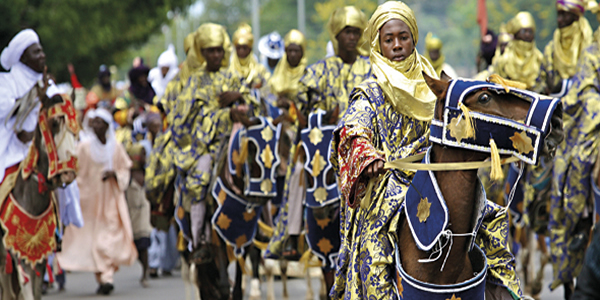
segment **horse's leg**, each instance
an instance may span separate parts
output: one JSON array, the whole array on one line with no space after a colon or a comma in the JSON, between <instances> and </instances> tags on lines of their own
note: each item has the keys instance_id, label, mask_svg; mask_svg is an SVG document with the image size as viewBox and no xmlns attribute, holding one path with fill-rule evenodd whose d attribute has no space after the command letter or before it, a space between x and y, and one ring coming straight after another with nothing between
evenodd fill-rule
<instances>
[{"instance_id":1,"label":"horse's leg","mask_svg":"<svg viewBox=\"0 0 600 300\"><path fill-rule=\"evenodd\" d=\"M238 263L240 262L236 262L235 265L236 265L235 276L234 289L233 287L232 298L234 300L242 300L243 298L243 294L241 285L242 281L242 276L243 272L242 271L242 266Z\"/></svg>"},{"instance_id":2,"label":"horse's leg","mask_svg":"<svg viewBox=\"0 0 600 300\"><path fill-rule=\"evenodd\" d=\"M564 290L564 296L565 300L567 300L571 299L572 296L574 291L574 285L572 280L571 282L565 283L563 284Z\"/></svg>"},{"instance_id":3,"label":"horse's leg","mask_svg":"<svg viewBox=\"0 0 600 300\"><path fill-rule=\"evenodd\" d=\"M334 271L332 270L326 271L322 269L323 276L321 284L321 292L320 296L321 300L326 300L330 299L329 294L334 282ZM325 291L323 291L323 288L325 288Z\"/></svg>"},{"instance_id":4,"label":"horse's leg","mask_svg":"<svg viewBox=\"0 0 600 300\"><path fill-rule=\"evenodd\" d=\"M306 268L306 272L305 276L307 284L307 290L305 299L308 300L313 300L314 298L314 294L312 286L312 279L310 273L310 269L308 266L304 268Z\"/></svg>"},{"instance_id":5,"label":"horse's leg","mask_svg":"<svg viewBox=\"0 0 600 300\"><path fill-rule=\"evenodd\" d=\"M287 286L287 278L288 280L287 273L287 268L288 264L286 260L282 259L279 260L280 264L280 272L281 280L283 288L282 287L283 293L283 299L285 300L289 299L289 296Z\"/></svg>"},{"instance_id":6,"label":"horse's leg","mask_svg":"<svg viewBox=\"0 0 600 300\"><path fill-rule=\"evenodd\" d=\"M35 265L35 268L30 270L30 278L31 280L29 284L32 290L33 299L37 300L41 300L42 296L42 288L43 280L46 269L46 264L47 262L45 258L41 263Z\"/></svg>"},{"instance_id":7,"label":"horse's leg","mask_svg":"<svg viewBox=\"0 0 600 300\"><path fill-rule=\"evenodd\" d=\"M249 255L252 268L250 292L250 299L253 300L257 299L261 299L260 280L259 276L260 254L260 249L251 244L248 248L248 255ZM237 287L237 282L236 285Z\"/></svg>"},{"instance_id":8,"label":"horse's leg","mask_svg":"<svg viewBox=\"0 0 600 300\"><path fill-rule=\"evenodd\" d=\"M190 264L189 265L189 275L188 280L190 281L192 290L192 295L195 300L200 300L201 298L200 283L198 273L198 269L196 265L197 264L192 263Z\"/></svg>"},{"instance_id":9,"label":"horse's leg","mask_svg":"<svg viewBox=\"0 0 600 300\"><path fill-rule=\"evenodd\" d=\"M536 295L540 293L542 289L543 282L544 268L547 263L548 263L549 259L548 251L547 246L545 239L545 234L539 234L537 240L538 252L541 252L540 259L540 264L532 285L532 295Z\"/></svg>"},{"instance_id":10,"label":"horse's leg","mask_svg":"<svg viewBox=\"0 0 600 300\"><path fill-rule=\"evenodd\" d=\"M269 259L265 259L264 261L264 265L265 275L267 282L267 300L275 300L274 283L274 271L275 263L273 260Z\"/></svg>"}]
</instances>

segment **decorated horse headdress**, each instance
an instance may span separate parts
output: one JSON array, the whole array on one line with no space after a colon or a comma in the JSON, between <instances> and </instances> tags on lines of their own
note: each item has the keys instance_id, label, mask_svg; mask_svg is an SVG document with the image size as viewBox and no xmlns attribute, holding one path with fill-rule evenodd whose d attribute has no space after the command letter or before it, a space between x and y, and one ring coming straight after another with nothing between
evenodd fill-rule
<instances>
[{"instance_id":1,"label":"decorated horse headdress","mask_svg":"<svg viewBox=\"0 0 600 300\"><path fill-rule=\"evenodd\" d=\"M537 164L540 153L543 146L544 139L550 131L551 118L554 111L560 103L559 99L546 97L542 95L504 84L463 79L456 79L451 81L447 92L443 111L442 120L434 119L431 124L431 134L430 139L433 143L482 152L492 153L496 152L503 155L512 155L529 164ZM494 115L471 111L463 104L464 98L474 91L485 90L499 94L510 94L531 103L529 111L525 120L517 121Z\"/></svg>"},{"instance_id":2,"label":"decorated horse headdress","mask_svg":"<svg viewBox=\"0 0 600 300\"><path fill-rule=\"evenodd\" d=\"M70 171L77 172L77 158L64 149L70 150L74 152L74 137L79 133L79 126L77 122L76 111L67 95L60 95L61 102L55 103L48 107L42 107L38 119L38 124L41 134L41 142L45 149L48 157L49 167L45 180L50 180L59 174ZM39 151L33 143L23 165L22 172L23 178L27 178L36 170ZM59 122L60 131L55 137L51 127L51 122L56 119L63 117L65 122Z\"/></svg>"}]
</instances>

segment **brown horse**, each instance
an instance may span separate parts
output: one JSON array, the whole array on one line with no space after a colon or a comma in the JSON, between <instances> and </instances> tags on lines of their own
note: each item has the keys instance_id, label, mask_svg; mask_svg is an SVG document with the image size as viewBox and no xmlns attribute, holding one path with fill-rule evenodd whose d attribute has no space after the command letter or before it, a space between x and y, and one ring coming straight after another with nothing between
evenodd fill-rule
<instances>
[{"instance_id":1,"label":"brown horse","mask_svg":"<svg viewBox=\"0 0 600 300\"><path fill-rule=\"evenodd\" d=\"M41 299L41 290L47 255L57 246L52 229L57 226L57 210L52 199L53 190L58 187L69 184L75 179L76 163L74 146L78 129L74 110L71 102L66 95L55 95L50 98L46 96L47 85L42 88L36 87L41 104L39 123L34 135L33 144L26 159L15 169L14 177L7 175L3 184L11 185L10 195L1 202L0 209L3 241L0 245L0 285L2 289L2 299ZM20 216L20 225L26 228L15 233L7 221L13 222ZM31 234L30 240L18 241ZM34 217L23 218L27 214ZM36 226L28 229L27 226Z\"/></svg>"},{"instance_id":2,"label":"brown horse","mask_svg":"<svg viewBox=\"0 0 600 300\"><path fill-rule=\"evenodd\" d=\"M452 247L443 247L440 257L446 258L427 263L421 263L417 260L430 258L430 252L420 250L409 228L407 218L403 218L399 233L399 240L398 244L401 262L405 272L417 280L430 284L441 285L450 285L464 282L474 277L474 266L469 251L471 237L467 235L473 232L477 204L476 198L478 186L477 169L467 170L433 171L448 210L448 227L454 235ZM512 120L525 120L531 103L509 93L494 93L484 89L478 89L465 96L463 103L471 111L497 116ZM434 143L431 149L431 163L466 162L482 161L490 157L489 153L442 145ZM556 146L563 140L562 123L562 109L556 109L551 120L551 133L544 139L542 154L552 154ZM450 85L449 81L437 80L423 74L426 82L437 98L434 119L443 121L443 114L446 98L446 94ZM488 290L491 285L487 284L486 289L486 296L492 298L493 294ZM512 299L506 292L507 299Z\"/></svg>"}]
</instances>

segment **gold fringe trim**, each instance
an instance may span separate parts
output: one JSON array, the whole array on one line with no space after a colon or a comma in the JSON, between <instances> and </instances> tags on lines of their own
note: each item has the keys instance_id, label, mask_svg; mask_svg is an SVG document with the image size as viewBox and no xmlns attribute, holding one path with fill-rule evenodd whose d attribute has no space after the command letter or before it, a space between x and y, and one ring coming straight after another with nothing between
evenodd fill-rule
<instances>
[{"instance_id":1,"label":"gold fringe trim","mask_svg":"<svg viewBox=\"0 0 600 300\"><path fill-rule=\"evenodd\" d=\"M487 82L499 84L499 85L503 86L506 92L509 92L509 87L526 90L527 86L526 84L518 81L510 80L506 79L502 77L497 74L493 74L487 78Z\"/></svg>"}]
</instances>

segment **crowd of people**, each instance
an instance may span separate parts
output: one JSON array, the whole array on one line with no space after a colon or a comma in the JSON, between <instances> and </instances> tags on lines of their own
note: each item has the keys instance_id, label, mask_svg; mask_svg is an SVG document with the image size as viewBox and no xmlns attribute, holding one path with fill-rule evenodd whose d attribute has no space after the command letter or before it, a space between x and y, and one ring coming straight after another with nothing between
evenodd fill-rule
<instances>
[{"instance_id":1,"label":"crowd of people","mask_svg":"<svg viewBox=\"0 0 600 300\"><path fill-rule=\"evenodd\" d=\"M65 283L64 271L95 272L98 294L108 295L115 289L113 276L121 265L142 264L141 286L149 286L148 277L170 276L178 265L198 264L199 280L216 284L213 290L199 289L203 299L223 298L220 264L215 251L228 246L228 260L237 262L234 251L259 233L268 236L264 243L256 242L268 258L298 260L311 250L322 262L325 281L333 299L402 298L402 285L394 268L397 237L403 214L403 198L415 173L408 170L389 170L384 163L416 155L431 145L429 137L436 97L423 78L455 78L459 77L445 59L442 40L430 32L425 37L425 54L418 54L419 33L416 14L403 2L390 1L380 5L370 18L352 5L334 10L325 29L330 35L330 52L315 64L307 64L305 35L294 28L282 37L276 31L259 39L257 52L251 26L241 23L230 38L224 26L207 22L187 36L183 45L187 58L180 64L172 44L159 57L153 69L141 57L133 60L125 89L116 88L110 67L100 65L96 84L86 90L77 78L75 67L69 64L73 100L80 126L79 140L72 154L78 158L77 181L56 190L62 229L56 234L61 244L49 258L45 288L55 280L63 290ZM479 172L489 200L504 206L512 200L510 229L507 234L485 232L489 239L514 240L512 247L481 245L482 251L512 258L521 246L518 236L527 228L533 228L538 237L542 258L553 265L552 290L563 285L566 299L594 299L600 292L600 234L592 231L597 209L594 199L600 196L600 179L597 175L599 90L600 30L594 33L583 13L588 9L600 17L600 9L594 1L556 0L557 29L543 52L536 47L536 21L530 13L522 10L499 28L498 34L488 29L482 37L475 79L484 81L496 74L520 89L562 99L564 142L554 145L556 156L543 158L539 165L526 167L520 182L494 182L486 169ZM261 183L262 192L277 190L264 221L270 229L255 227L253 235L236 240L221 232L230 224L212 216L227 198L213 190L237 131L252 127L248 119L262 116L272 120L282 115L280 145L290 151L277 151L276 188ZM26 159L38 116L35 109L17 126L14 110L46 76L43 43L32 29L26 29L18 33L4 49L0 57L5 73L0 73L0 179L6 169ZM539 295L540 289L523 290L513 258L503 265L491 263L488 284L500 287L490 297L519 300L525 294ZM242 150L233 152L229 166L256 163L271 167L272 150L249 158L250 144L244 137ZM328 231L313 242L307 235L308 247L302 240L310 227ZM235 189L235 174L224 172L233 193L244 199L244 192ZM522 167L516 163L503 169L507 178L521 178L508 174ZM506 217L497 217L493 222L509 225ZM520 187L521 195L514 195L513 184ZM267 143L273 137L263 131ZM330 129L330 139L322 139Z\"/></svg>"}]
</instances>

